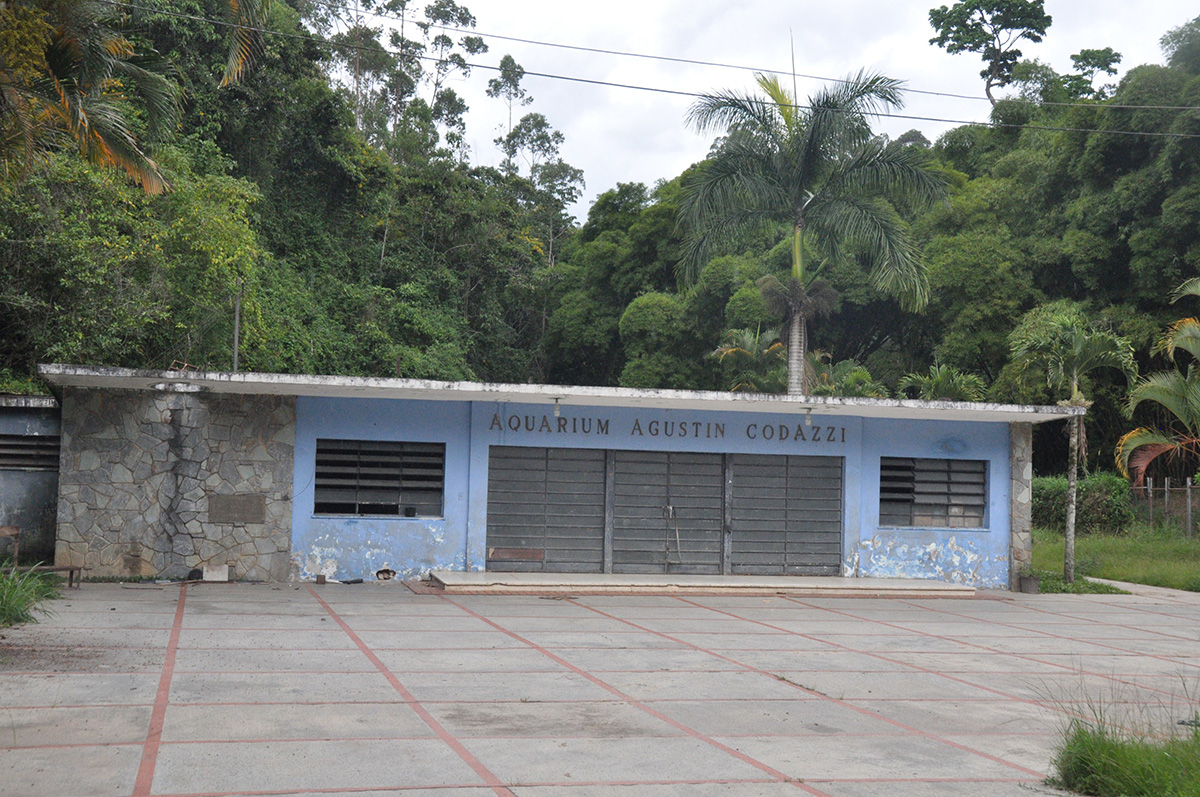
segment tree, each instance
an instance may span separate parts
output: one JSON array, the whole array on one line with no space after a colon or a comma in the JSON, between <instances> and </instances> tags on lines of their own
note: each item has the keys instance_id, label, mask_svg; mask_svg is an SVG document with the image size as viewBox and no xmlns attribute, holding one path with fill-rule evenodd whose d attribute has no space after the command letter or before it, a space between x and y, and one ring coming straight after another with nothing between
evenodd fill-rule
<instances>
[{"instance_id":1,"label":"tree","mask_svg":"<svg viewBox=\"0 0 1200 797\"><path fill-rule=\"evenodd\" d=\"M1160 47L1167 58L1169 66L1173 68L1179 68L1194 74L1200 74L1200 15L1190 21L1164 34L1160 40Z\"/></svg>"},{"instance_id":2,"label":"tree","mask_svg":"<svg viewBox=\"0 0 1200 797\"><path fill-rule=\"evenodd\" d=\"M487 97L503 99L508 112L505 136L497 139L496 143L504 149L506 158L502 168L511 173L517 170L504 144L513 131L512 113L514 106L528 106L534 99L520 84L526 72L511 55L505 54L501 60L497 77L489 79L486 91Z\"/></svg>"},{"instance_id":3,"label":"tree","mask_svg":"<svg viewBox=\"0 0 1200 797\"><path fill-rule=\"evenodd\" d=\"M50 152L72 143L91 162L124 170L149 193L161 193L167 186L156 161L147 153L146 142L171 133L178 110L172 66L140 38L129 39L121 29L126 21L121 6L97 0L33 0L0 3L0 102L0 173L7 184L15 181ZM143 132L139 137L133 117L138 116Z\"/></svg>"},{"instance_id":4,"label":"tree","mask_svg":"<svg viewBox=\"0 0 1200 797\"><path fill-rule=\"evenodd\" d=\"M1116 65L1122 61L1122 55L1111 48L1084 49L1070 57L1076 72L1063 78L1065 85L1074 97L1092 97L1103 98L1111 87L1094 87L1094 81L1097 75L1101 73L1111 76L1116 74Z\"/></svg>"},{"instance_id":5,"label":"tree","mask_svg":"<svg viewBox=\"0 0 1200 797\"><path fill-rule=\"evenodd\" d=\"M778 329L735 329L729 331L725 342L713 352L727 374L729 390L768 393L781 393L786 385L786 351L779 339Z\"/></svg>"},{"instance_id":6,"label":"tree","mask_svg":"<svg viewBox=\"0 0 1200 797\"><path fill-rule=\"evenodd\" d=\"M813 395L824 396L881 398L889 398L889 392L883 383L873 378L869 370L851 358L834 363L826 352L814 351L810 353L809 364L813 379Z\"/></svg>"},{"instance_id":7,"label":"tree","mask_svg":"<svg viewBox=\"0 0 1200 797\"><path fill-rule=\"evenodd\" d=\"M939 34L929 41L950 53L979 52L986 66L979 74L985 81L985 93L994 106L993 88L1006 86L1012 80L1012 72L1022 54L1015 46L1022 39L1035 43L1040 43L1053 18L1045 13L1043 0L961 0L952 6L943 6L929 11L930 24Z\"/></svg>"},{"instance_id":8,"label":"tree","mask_svg":"<svg viewBox=\"0 0 1200 797\"><path fill-rule=\"evenodd\" d=\"M1178 350L1191 354L1192 360L1185 373L1178 369L1152 374L1139 380L1130 391L1127 408L1130 415L1144 402L1151 402L1166 410L1173 419L1172 427L1168 430L1139 427L1121 437L1116 447L1116 462L1120 471L1131 479L1135 487L1142 486L1148 466L1160 457L1174 458L1185 457L1194 458L1200 455L1200 319L1193 317L1179 320L1170 325L1156 345L1156 350L1173 361ZM1172 301L1188 296L1200 296L1200 278L1193 278L1184 282L1175 292Z\"/></svg>"},{"instance_id":9,"label":"tree","mask_svg":"<svg viewBox=\"0 0 1200 797\"><path fill-rule=\"evenodd\" d=\"M986 384L980 376L962 371L950 365L935 365L930 366L928 374L908 373L898 382L898 391L910 395L914 394L917 399L932 401L958 401L975 402L982 401L986 393Z\"/></svg>"},{"instance_id":10,"label":"tree","mask_svg":"<svg viewBox=\"0 0 1200 797\"><path fill-rule=\"evenodd\" d=\"M927 288L918 252L909 239L906 225L888 200L901 198L921 207L943 196L943 178L926 168L919 148L890 145L886 138L872 135L865 116L902 105L899 80L861 72L809 98L803 106L774 76L758 75L757 83L764 95L750 95L729 91L703 97L692 106L688 120L697 130L727 132L726 138L684 184L679 216L687 234L679 273L682 282L691 283L719 243L786 225L791 237L791 273L787 285L765 286L787 306L788 393L803 394L807 318L826 303L830 289L819 278L821 266L806 272L804 254L810 244L827 256L825 263L840 259L846 245L853 243L872 263L870 279L878 289L896 296L910 309L920 308L926 300Z\"/></svg>"},{"instance_id":11,"label":"tree","mask_svg":"<svg viewBox=\"0 0 1200 797\"><path fill-rule=\"evenodd\" d=\"M1106 367L1121 370L1131 382L1137 371L1132 348L1126 339L1109 331L1094 327L1076 310L1061 305L1042 308L1042 312L1029 314L1010 337L1014 361L1023 369L1034 369L1045 376L1048 387L1069 390L1069 397L1060 404L1085 411L1091 403L1080 390L1081 379L1090 371ZM1081 454L1086 458L1086 434L1084 428L1084 411L1069 419L1068 490L1064 560L1064 579L1072 584L1075 576L1075 527L1078 471Z\"/></svg>"}]
</instances>

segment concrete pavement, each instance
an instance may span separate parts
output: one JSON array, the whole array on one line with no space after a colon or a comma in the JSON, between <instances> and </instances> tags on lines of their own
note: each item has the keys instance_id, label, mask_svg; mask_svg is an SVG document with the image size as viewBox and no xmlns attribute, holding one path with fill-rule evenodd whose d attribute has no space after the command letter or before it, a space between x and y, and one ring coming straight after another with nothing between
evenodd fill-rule
<instances>
[{"instance_id":1,"label":"concrete pavement","mask_svg":"<svg viewBox=\"0 0 1200 797\"><path fill-rule=\"evenodd\" d=\"M263 794L596 795L1023 795L1055 792L1041 785L1064 721L1100 702L1120 721L1168 728L1200 709L1200 604L1146 596L1040 596L991 593L972 599L910 599L622 595L564 596L418 595L388 584L132 586L89 584L53 604L55 614L38 624L0 631L0 795L234 795Z\"/></svg>"}]
</instances>

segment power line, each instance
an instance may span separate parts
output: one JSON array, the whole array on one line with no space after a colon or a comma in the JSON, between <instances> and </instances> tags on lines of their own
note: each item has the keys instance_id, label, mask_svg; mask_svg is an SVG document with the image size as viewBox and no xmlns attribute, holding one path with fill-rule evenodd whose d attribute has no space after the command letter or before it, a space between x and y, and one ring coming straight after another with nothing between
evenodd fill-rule
<instances>
[{"instance_id":1,"label":"power line","mask_svg":"<svg viewBox=\"0 0 1200 797\"><path fill-rule=\"evenodd\" d=\"M445 31L469 33L480 37L559 49L691 65L706 66L743 71L796 77L827 82L848 83L847 79L720 62L690 59L545 41L484 32L475 29L417 20L404 15L386 14L381 12L356 10L356 14L387 20L418 25ZM905 87L905 91L909 93L963 100L992 102L986 97ZM1004 101L1041 106L1066 107L1096 107L1095 102L1073 102L1037 101L1019 98ZM1105 108L1116 109L1163 110L1200 110L1200 106L1119 105L1105 104ZM343 8L334 3L310 0L311 4L334 10Z\"/></svg>"},{"instance_id":2,"label":"power line","mask_svg":"<svg viewBox=\"0 0 1200 797\"><path fill-rule=\"evenodd\" d=\"M880 117L1000 129L1008 128L1052 132L1073 132L1180 139L1200 138L1200 134L1184 133L1134 131L993 122L985 122L894 113L873 114ZM206 23L266 35L305 41L332 48L377 53L381 49L393 55L403 54L385 47L374 48L350 44L335 44L321 37L310 34L299 34L247 25L180 12L168 11L116 0L98 0L110 5L132 8L152 13ZM602 80L526 70L525 75L577 83L699 99L708 95L698 92L622 83ZM468 68L499 72L499 66L464 62ZM418 56L419 60L441 63L443 59L427 56ZM811 106L797 104L790 106L802 110L812 110ZM1127 106L1146 111L1154 106Z\"/></svg>"}]
</instances>

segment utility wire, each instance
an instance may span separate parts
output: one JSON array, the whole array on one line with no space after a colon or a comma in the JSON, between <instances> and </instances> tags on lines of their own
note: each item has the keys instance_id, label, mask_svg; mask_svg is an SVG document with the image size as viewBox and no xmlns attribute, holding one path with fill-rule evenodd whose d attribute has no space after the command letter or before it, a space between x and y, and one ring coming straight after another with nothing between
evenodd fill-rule
<instances>
[{"instance_id":1,"label":"utility wire","mask_svg":"<svg viewBox=\"0 0 1200 797\"><path fill-rule=\"evenodd\" d=\"M1151 132L993 122L983 122L887 112L873 115L880 117L1000 129L1005 128L1057 132L1072 132L1182 139L1200 138L1200 134L1167 132ZM293 33L252 26L196 15L159 9L116 0L98 0L113 6L133 8L157 14L196 21L266 35L305 41L332 48L378 53L380 49L393 55L403 54L385 47L370 47L348 44L335 44L320 36ZM631 84L526 70L524 75L611 88L618 88L699 99L709 95L705 93ZM464 62L467 68L499 72L499 66ZM418 56L419 60L440 63L444 60L431 56ZM812 106L797 103L791 106L800 110L813 110ZM1153 106L1128 106L1135 109L1145 110ZM1100 109L1109 106L1097 105ZM1184 110L1196 110L1189 107Z\"/></svg>"},{"instance_id":2,"label":"utility wire","mask_svg":"<svg viewBox=\"0 0 1200 797\"><path fill-rule=\"evenodd\" d=\"M721 62L690 59L529 39L479 31L475 29L417 20L403 15L386 14L381 12L356 10L356 14L384 20L413 24L445 31L468 33L481 37L545 47L599 54L719 68L796 77L827 82L848 83L846 79ZM905 87L907 93L974 101L991 102L987 97ZM1015 98L1004 101L1041 106L1068 107L1096 107L1096 102L1072 102L1038 101L1021 98ZM1165 110L1200 110L1199 106L1120 105L1106 103L1104 107L1112 109ZM309 0L314 5L334 10L344 8L334 3Z\"/></svg>"}]
</instances>

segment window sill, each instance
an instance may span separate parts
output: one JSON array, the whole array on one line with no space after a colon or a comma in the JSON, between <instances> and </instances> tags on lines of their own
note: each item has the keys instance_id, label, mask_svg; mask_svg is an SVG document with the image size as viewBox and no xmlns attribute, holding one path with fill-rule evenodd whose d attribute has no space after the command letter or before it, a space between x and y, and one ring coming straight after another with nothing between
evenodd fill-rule
<instances>
[{"instance_id":1,"label":"window sill","mask_svg":"<svg viewBox=\"0 0 1200 797\"><path fill-rule=\"evenodd\" d=\"M926 531L949 532L989 533L991 531L990 527L952 527L946 526L942 527L938 526L878 526L877 531L902 532Z\"/></svg>"},{"instance_id":2,"label":"window sill","mask_svg":"<svg viewBox=\"0 0 1200 797\"><path fill-rule=\"evenodd\" d=\"M315 520L356 520L360 519L381 520L387 520L405 522L437 520L445 520L444 516L408 516L389 514L372 515L344 514L312 514L310 517Z\"/></svg>"}]
</instances>

